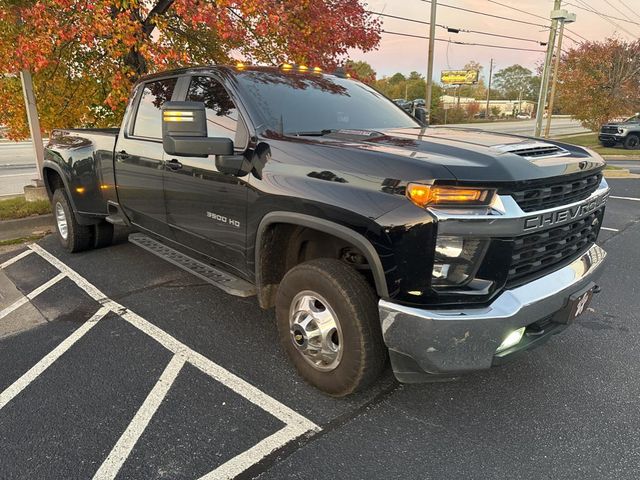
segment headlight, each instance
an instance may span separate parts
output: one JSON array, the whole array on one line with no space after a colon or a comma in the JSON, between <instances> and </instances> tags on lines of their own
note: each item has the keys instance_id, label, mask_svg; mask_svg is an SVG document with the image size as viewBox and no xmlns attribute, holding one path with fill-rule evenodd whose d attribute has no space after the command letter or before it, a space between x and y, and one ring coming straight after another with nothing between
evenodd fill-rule
<instances>
[{"instance_id":1,"label":"headlight","mask_svg":"<svg viewBox=\"0 0 640 480\"><path fill-rule=\"evenodd\" d=\"M423 208L431 206L485 206L490 204L495 193L494 189L486 189L448 186L428 185L410 183L406 189L406 196L415 204Z\"/></svg>"},{"instance_id":2,"label":"headlight","mask_svg":"<svg viewBox=\"0 0 640 480\"><path fill-rule=\"evenodd\" d=\"M436 240L434 263L432 273L432 284L433 288L462 287L472 281L485 253L488 240L482 239L451 236L438 236Z\"/></svg>"}]
</instances>

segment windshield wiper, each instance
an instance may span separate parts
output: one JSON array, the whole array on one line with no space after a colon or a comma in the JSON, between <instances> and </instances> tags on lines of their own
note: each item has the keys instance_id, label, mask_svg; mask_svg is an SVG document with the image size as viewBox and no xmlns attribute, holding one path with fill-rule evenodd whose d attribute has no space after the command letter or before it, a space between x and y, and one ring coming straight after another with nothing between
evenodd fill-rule
<instances>
[{"instance_id":1,"label":"windshield wiper","mask_svg":"<svg viewBox=\"0 0 640 480\"><path fill-rule=\"evenodd\" d=\"M324 130L314 131L306 131L292 132L288 132L287 135L302 136L324 136L337 131L338 130L332 129L322 129Z\"/></svg>"}]
</instances>

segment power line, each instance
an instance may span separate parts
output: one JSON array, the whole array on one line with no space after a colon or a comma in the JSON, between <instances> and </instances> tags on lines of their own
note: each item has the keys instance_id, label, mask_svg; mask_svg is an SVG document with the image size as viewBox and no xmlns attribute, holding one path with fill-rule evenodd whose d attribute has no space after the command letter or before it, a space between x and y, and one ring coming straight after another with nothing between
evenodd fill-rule
<instances>
[{"instance_id":1,"label":"power line","mask_svg":"<svg viewBox=\"0 0 640 480\"><path fill-rule=\"evenodd\" d=\"M627 17L627 14L623 12L609 1L610 0L604 0L608 5L624 17ZM630 22L633 23L637 23L635 22Z\"/></svg>"},{"instance_id":2,"label":"power line","mask_svg":"<svg viewBox=\"0 0 640 480\"><path fill-rule=\"evenodd\" d=\"M590 12L595 14L599 16L616 27L628 34L633 38L637 38L637 35L635 35L625 28L621 26L612 20L609 19L609 17L594 9L588 4L582 0L576 0L582 5L588 8Z\"/></svg>"},{"instance_id":3,"label":"power line","mask_svg":"<svg viewBox=\"0 0 640 480\"><path fill-rule=\"evenodd\" d=\"M460 45L486 47L510 50L525 51L544 53L544 50L522 48L516 47L512 47L501 45L489 44L470 42L455 41L448 39L436 38L433 40L437 41ZM400 32L396 32L385 30L381 30L382 33L399 36L409 37L414 38L418 38L428 40L429 38L428 36L404 33Z\"/></svg>"},{"instance_id":4,"label":"power line","mask_svg":"<svg viewBox=\"0 0 640 480\"><path fill-rule=\"evenodd\" d=\"M485 13L456 6L445 4L439 2L438 6L467 12L489 17L522 24L525 24L548 29L549 26L525 21L503 16ZM431 3L431 0L420 0L426 3Z\"/></svg>"},{"instance_id":5,"label":"power line","mask_svg":"<svg viewBox=\"0 0 640 480\"><path fill-rule=\"evenodd\" d=\"M574 4L569 2L566 4L590 13L595 14L599 16L608 21L608 19L613 20L621 21L633 24L640 26L640 23L626 18L622 18L609 15L598 11L589 5L585 3L581 2L584 6ZM610 21L611 23L617 26L622 29L622 27ZM627 33L634 35L628 32ZM611 5L608 1L609 5ZM575 1L581 1L577 0Z\"/></svg>"},{"instance_id":6,"label":"power line","mask_svg":"<svg viewBox=\"0 0 640 480\"><path fill-rule=\"evenodd\" d=\"M518 12L527 14L528 15L548 21L549 19L539 15L502 3L495 0L486 0L490 2ZM565 31L573 34L580 38L584 41L588 41L586 38L571 30L565 27ZM577 44L581 43L576 40L570 36L565 33L565 37ZM545 28L550 28L549 26Z\"/></svg>"},{"instance_id":7,"label":"power line","mask_svg":"<svg viewBox=\"0 0 640 480\"><path fill-rule=\"evenodd\" d=\"M541 41L528 38L519 37L480 31L451 27L440 24L435 25L452 33L469 33L502 38L535 43L541 46L546 46L546 43ZM393 15L382 13L381 12L367 11L369 13L381 16L409 22L417 23L425 25L429 25L429 22Z\"/></svg>"},{"instance_id":8,"label":"power line","mask_svg":"<svg viewBox=\"0 0 640 480\"><path fill-rule=\"evenodd\" d=\"M633 14L639 18L640 18L640 14L638 14L638 12L630 8L625 1L621 0L618 0L621 4Z\"/></svg>"}]
</instances>

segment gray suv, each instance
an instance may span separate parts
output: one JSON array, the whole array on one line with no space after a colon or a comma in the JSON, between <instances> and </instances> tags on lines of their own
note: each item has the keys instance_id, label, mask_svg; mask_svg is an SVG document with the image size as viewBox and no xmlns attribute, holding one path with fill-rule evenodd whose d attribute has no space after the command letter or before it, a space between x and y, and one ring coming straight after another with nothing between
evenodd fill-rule
<instances>
[{"instance_id":1,"label":"gray suv","mask_svg":"<svg viewBox=\"0 0 640 480\"><path fill-rule=\"evenodd\" d=\"M606 147L613 147L620 143L627 149L640 149L640 112L622 122L607 124L601 127L599 138L602 145Z\"/></svg>"}]
</instances>

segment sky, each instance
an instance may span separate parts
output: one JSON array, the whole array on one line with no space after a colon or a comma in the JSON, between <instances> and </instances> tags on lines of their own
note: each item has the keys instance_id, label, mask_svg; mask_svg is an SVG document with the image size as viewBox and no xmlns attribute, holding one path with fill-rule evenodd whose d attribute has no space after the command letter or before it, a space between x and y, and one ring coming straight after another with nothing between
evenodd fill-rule
<instances>
[{"instance_id":1,"label":"sky","mask_svg":"<svg viewBox=\"0 0 640 480\"><path fill-rule=\"evenodd\" d=\"M494 0L508 6L504 7L487 0L438 0L436 23L449 27L519 37L542 42L548 41L548 31L538 26L511 22L444 7L449 5L530 22L536 24L550 24L550 20L546 20L512 10L508 5L548 19L553 6L553 0ZM434 78L439 80L441 69L461 69L470 59L479 62L484 68L484 75L488 74L490 59L494 58L494 71L517 63L533 70L544 61L545 48L533 42L487 36L474 33L449 33L444 28L436 27L436 38L475 43L493 44L537 50L537 52L508 50L485 47L460 45L436 42L434 64ZM616 35L625 40L634 40L640 37L640 0L564 0L562 8L577 15L576 22L566 27L576 33L566 33L580 42L579 35L589 40L599 40ZM368 61L377 73L378 78L398 72L407 73L414 70L426 75L428 47L428 39L404 37L383 33L378 50L365 53L355 50L350 52L350 59ZM367 10L429 22L431 4L420 0L363 0ZM430 26L381 16L383 30L408 34L428 36ZM596 14L586 11L587 7L611 16L633 20L636 24L611 19L607 20ZM565 37L562 50L577 45ZM636 14L626 7L635 8Z\"/></svg>"}]
</instances>

